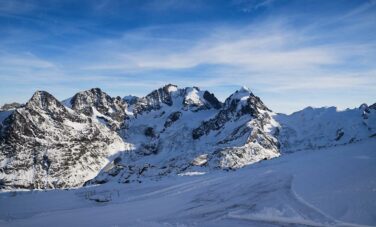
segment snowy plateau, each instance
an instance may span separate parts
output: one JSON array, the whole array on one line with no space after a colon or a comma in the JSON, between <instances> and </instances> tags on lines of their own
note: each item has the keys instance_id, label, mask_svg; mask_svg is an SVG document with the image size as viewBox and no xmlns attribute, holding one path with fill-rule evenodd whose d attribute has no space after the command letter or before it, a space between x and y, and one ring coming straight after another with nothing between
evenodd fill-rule
<instances>
[{"instance_id":1,"label":"snowy plateau","mask_svg":"<svg viewBox=\"0 0 376 227\"><path fill-rule=\"evenodd\" d=\"M5 104L0 111L0 226L376 226L376 105L361 104L358 108L342 110L332 107L315 108L309 107L289 115L274 112L246 87L242 87L222 102L212 93L193 87L181 88L170 84L153 91L144 97L129 96L113 98L98 88L80 92L62 102L46 91L37 91L26 104Z\"/></svg>"}]
</instances>

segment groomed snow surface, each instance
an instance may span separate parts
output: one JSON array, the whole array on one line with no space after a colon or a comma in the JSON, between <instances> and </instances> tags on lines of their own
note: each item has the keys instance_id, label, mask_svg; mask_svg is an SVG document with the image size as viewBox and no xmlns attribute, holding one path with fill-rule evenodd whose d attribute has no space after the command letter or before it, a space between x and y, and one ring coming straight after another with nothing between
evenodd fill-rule
<instances>
[{"instance_id":1,"label":"groomed snow surface","mask_svg":"<svg viewBox=\"0 0 376 227\"><path fill-rule=\"evenodd\" d=\"M139 184L122 184L112 183L73 190L66 190L7 192L0 193L0 226L376 226L376 139L372 138L361 142L319 150L303 151L284 155L278 158L257 163L235 171L214 171L203 174L182 174L185 176L173 176L164 178L160 181L145 181Z\"/></svg>"}]
</instances>

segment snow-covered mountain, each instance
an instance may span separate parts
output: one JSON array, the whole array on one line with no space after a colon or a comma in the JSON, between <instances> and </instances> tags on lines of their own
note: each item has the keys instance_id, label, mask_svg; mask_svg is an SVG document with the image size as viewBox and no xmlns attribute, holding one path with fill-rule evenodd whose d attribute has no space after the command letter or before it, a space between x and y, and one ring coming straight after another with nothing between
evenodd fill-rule
<instances>
[{"instance_id":1,"label":"snow-covered mountain","mask_svg":"<svg viewBox=\"0 0 376 227\"><path fill-rule=\"evenodd\" d=\"M234 169L263 160L277 157L282 153L287 153L299 150L322 148L356 142L376 135L376 105L364 105L356 109L340 111L334 108L308 108L290 115L278 114L273 112L256 96L248 89L244 87L233 93L222 103L211 93L195 87L180 88L170 84L153 91L144 97L128 96L123 98L110 96L98 88L80 92L68 99L60 102L47 92L36 92L26 104L0 110L0 188L62 188L109 182L129 183L156 180L169 175L197 174L220 169Z\"/></svg>"},{"instance_id":2,"label":"snow-covered mountain","mask_svg":"<svg viewBox=\"0 0 376 227\"><path fill-rule=\"evenodd\" d=\"M243 88L232 95L223 104L216 99L214 95L206 91L202 91L196 87L180 89L173 85L168 85L150 93L130 106L133 114L127 121L127 131L123 133L125 141L134 145L135 149L130 152L123 152L98 175L91 183L103 183L111 180L115 180L122 183L126 183L135 181L139 182L146 178L158 179L169 174L182 174L186 172L195 172L210 168L236 168L265 159L269 159L278 156L278 141L273 135L277 123L271 118L272 113L261 101L248 90Z\"/></svg>"},{"instance_id":3,"label":"snow-covered mountain","mask_svg":"<svg viewBox=\"0 0 376 227\"><path fill-rule=\"evenodd\" d=\"M61 188L79 186L84 182L94 177L101 168L107 164L109 157L119 151L125 149L125 145L121 138L115 132L85 116L65 107L49 93L38 90L24 106L11 111L7 111L0 127L1 132L0 141L0 176L2 188Z\"/></svg>"},{"instance_id":4,"label":"snow-covered mountain","mask_svg":"<svg viewBox=\"0 0 376 227\"><path fill-rule=\"evenodd\" d=\"M280 124L279 140L281 143L281 151L286 152L292 152L300 150L312 149L316 149L333 146L347 144L363 140L367 138L376 136L376 105L374 104L369 107L365 104L362 104L359 108L339 110L335 107L314 108L308 107L302 110L289 115L279 114L274 117Z\"/></svg>"}]
</instances>

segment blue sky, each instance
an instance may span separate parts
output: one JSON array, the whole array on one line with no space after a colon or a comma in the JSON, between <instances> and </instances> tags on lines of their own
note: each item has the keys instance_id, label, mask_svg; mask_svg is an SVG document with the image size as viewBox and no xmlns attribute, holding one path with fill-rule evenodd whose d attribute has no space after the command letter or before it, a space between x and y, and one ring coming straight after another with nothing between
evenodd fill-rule
<instances>
[{"instance_id":1,"label":"blue sky","mask_svg":"<svg viewBox=\"0 0 376 227\"><path fill-rule=\"evenodd\" d=\"M222 100L243 85L248 87L276 112L290 113L308 106L337 106L341 108L355 107L365 102L369 104L376 103L376 0L331 1L287 0L135 0L64 0L1 0L0 8L0 104L13 101L26 102L36 90L47 90L61 100L83 90L98 86L112 96L132 94L142 96L167 83L172 83L182 86L197 86L215 93Z\"/></svg>"}]
</instances>

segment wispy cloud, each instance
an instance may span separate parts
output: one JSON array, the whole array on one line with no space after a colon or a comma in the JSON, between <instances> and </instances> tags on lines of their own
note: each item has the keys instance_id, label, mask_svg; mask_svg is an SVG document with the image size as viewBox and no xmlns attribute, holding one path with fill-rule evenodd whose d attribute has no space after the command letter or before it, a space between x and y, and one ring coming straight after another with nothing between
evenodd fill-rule
<instances>
[{"instance_id":1,"label":"wispy cloud","mask_svg":"<svg viewBox=\"0 0 376 227\"><path fill-rule=\"evenodd\" d=\"M346 71L351 70L349 66L355 62L359 66L363 66L365 70L373 73L374 67L366 59L374 59L376 49L375 44L363 43L315 43L316 39L321 38L311 34L317 31L312 29L312 33L302 33L286 24L265 23L256 27L252 26L244 28L232 28L220 27L210 31L205 37L192 41L167 41L170 46L166 46L164 40L153 37L148 33L126 34L125 38L96 44L97 50L102 48L105 58L111 60L86 63L81 66L83 70L99 71L110 73L134 72L146 73L161 70L182 70L195 68L205 65L221 65L227 71L222 73L217 70L213 73L213 77L217 78L218 83L231 83L232 78L236 77L247 83L260 80L265 81L265 87L277 87L276 80L280 83L287 81L290 85L284 87L290 89L315 89L319 87L308 81L313 80L324 82L331 82L340 81L341 77L337 71ZM134 49L126 47L130 37L136 37L143 43L147 40L153 40L153 47L144 47L138 43ZM320 89L333 88L324 84ZM330 67L334 67L337 73L333 74ZM211 76L206 76L202 81L209 80ZM298 83L299 80L306 81L304 87L302 82ZM262 79L255 79L253 75L256 75ZM233 74L226 72L231 68ZM365 81L373 78L366 77ZM360 81L356 77L353 81ZM360 83L353 83L354 87ZM363 77L359 73L357 77ZM303 80L307 76L308 80Z\"/></svg>"}]
</instances>

